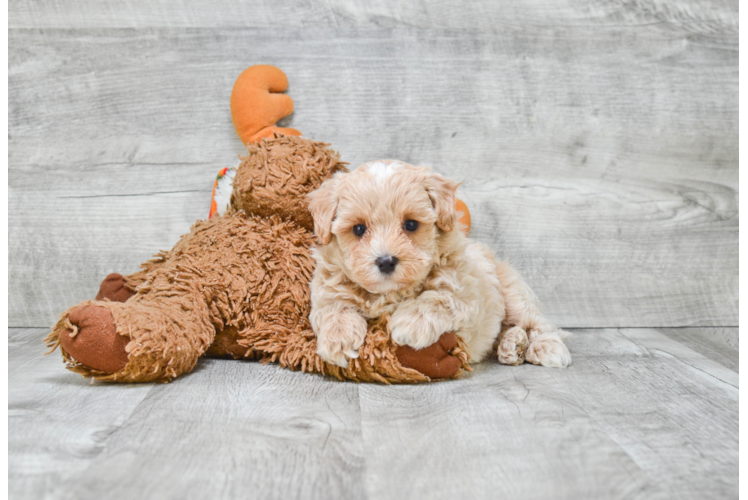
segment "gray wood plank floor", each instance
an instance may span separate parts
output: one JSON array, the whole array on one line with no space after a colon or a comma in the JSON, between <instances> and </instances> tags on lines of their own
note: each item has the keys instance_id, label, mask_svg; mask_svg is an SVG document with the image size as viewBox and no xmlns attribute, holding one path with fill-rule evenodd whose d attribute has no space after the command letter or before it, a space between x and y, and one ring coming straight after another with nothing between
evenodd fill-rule
<instances>
[{"instance_id":1,"label":"gray wood plank floor","mask_svg":"<svg viewBox=\"0 0 748 500\"><path fill-rule=\"evenodd\" d=\"M738 372L708 357L698 347L679 342L655 329L577 330L569 342L575 365L565 370L529 366L509 367L486 361L462 380L416 386L388 386L345 383L250 362L203 359L194 373L169 384L121 385L91 384L76 374L63 372L58 354L40 357L42 329L9 329L9 490L12 498L241 498L442 498L571 499L660 498L736 498L738 485ZM725 359L734 355L738 346L716 343ZM735 329L722 329L722 336L737 335Z\"/></svg>"}]
</instances>

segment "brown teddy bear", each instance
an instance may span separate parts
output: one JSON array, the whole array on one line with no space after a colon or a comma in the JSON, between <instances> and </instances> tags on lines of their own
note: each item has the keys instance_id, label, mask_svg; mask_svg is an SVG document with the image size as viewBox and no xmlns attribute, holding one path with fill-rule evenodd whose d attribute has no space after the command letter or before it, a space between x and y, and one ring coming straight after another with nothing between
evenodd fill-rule
<instances>
[{"instance_id":1,"label":"brown teddy bear","mask_svg":"<svg viewBox=\"0 0 748 500\"><path fill-rule=\"evenodd\" d=\"M313 224L305 196L336 172L347 168L336 153L325 144L298 137L298 130L275 128L275 121L293 112L293 104L289 96L276 94L288 88L284 73L271 66L253 66L238 78L230 101L235 128L249 150L236 170L229 207L223 214L196 223L169 252L162 252L141 266L142 270L125 277L115 274L106 277L94 301L86 301L64 312L45 340L51 349L59 346L68 369L98 380L124 382L167 381L192 370L201 355L279 362L281 367L331 375L341 379L384 382L415 382L454 377L468 368L466 355L454 333L446 333L435 344L419 351L394 345L389 336L386 317L370 321L365 343L346 369L325 363L316 354L316 338L307 319L310 307L309 285L314 265L310 250L314 242Z\"/></svg>"}]
</instances>

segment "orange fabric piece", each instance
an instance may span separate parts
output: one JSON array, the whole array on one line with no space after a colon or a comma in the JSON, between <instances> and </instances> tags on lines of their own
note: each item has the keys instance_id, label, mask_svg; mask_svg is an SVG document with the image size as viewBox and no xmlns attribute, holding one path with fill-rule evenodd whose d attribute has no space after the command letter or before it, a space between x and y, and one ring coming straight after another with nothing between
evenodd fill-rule
<instances>
[{"instance_id":1,"label":"orange fabric piece","mask_svg":"<svg viewBox=\"0 0 748 500\"><path fill-rule=\"evenodd\" d=\"M469 210L466 204L461 200L457 198L455 205L456 210L462 214L458 221L462 226L460 229L463 231L466 236L469 235L471 227L471 218Z\"/></svg>"},{"instance_id":2,"label":"orange fabric piece","mask_svg":"<svg viewBox=\"0 0 748 500\"><path fill-rule=\"evenodd\" d=\"M212 189L212 193L211 204L208 218L212 218L217 211L217 204L215 200L215 195L216 189L218 185L218 180L217 178L214 182L213 188Z\"/></svg>"},{"instance_id":3,"label":"orange fabric piece","mask_svg":"<svg viewBox=\"0 0 748 500\"><path fill-rule=\"evenodd\" d=\"M293 101L289 96L279 93L285 91L288 87L288 81L286 75L278 68L268 65L256 65L248 68L242 72L235 82L230 99L230 106L233 124L238 135L245 145L256 141L262 138L272 138L276 132L286 135L300 136L301 132L292 128L275 127L276 122L292 113L294 109Z\"/></svg>"}]
</instances>

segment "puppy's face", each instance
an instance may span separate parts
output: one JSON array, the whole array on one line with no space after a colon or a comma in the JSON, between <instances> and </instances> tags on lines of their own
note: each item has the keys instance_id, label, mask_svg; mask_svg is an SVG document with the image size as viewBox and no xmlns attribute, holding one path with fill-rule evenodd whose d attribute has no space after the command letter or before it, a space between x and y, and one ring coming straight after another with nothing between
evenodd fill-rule
<instances>
[{"instance_id":1,"label":"puppy's face","mask_svg":"<svg viewBox=\"0 0 748 500\"><path fill-rule=\"evenodd\" d=\"M438 238L442 232L453 231L456 222L455 199L456 183L448 180L424 167L417 167L399 162L386 160L366 163L350 173L338 173L310 195L310 208L315 224L315 232L324 249L324 258L340 266L347 277L372 293L383 293L410 288L424 281L433 265L439 262Z\"/></svg>"}]
</instances>

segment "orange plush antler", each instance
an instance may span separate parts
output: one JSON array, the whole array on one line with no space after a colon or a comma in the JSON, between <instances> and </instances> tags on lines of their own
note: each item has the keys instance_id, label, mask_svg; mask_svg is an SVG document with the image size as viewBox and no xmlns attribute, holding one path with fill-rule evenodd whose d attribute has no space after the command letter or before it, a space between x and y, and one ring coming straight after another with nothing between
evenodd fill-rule
<instances>
[{"instance_id":1,"label":"orange plush antler","mask_svg":"<svg viewBox=\"0 0 748 500\"><path fill-rule=\"evenodd\" d=\"M242 72L235 82L230 99L230 106L233 124L238 135L245 145L263 138L272 138L275 132L297 136L302 135L298 130L290 128L280 128L275 126L277 121L291 114L294 108L293 101L289 96L278 93L285 91L288 87L288 81L286 75L276 67L268 65L256 65L248 68Z\"/></svg>"}]
</instances>

